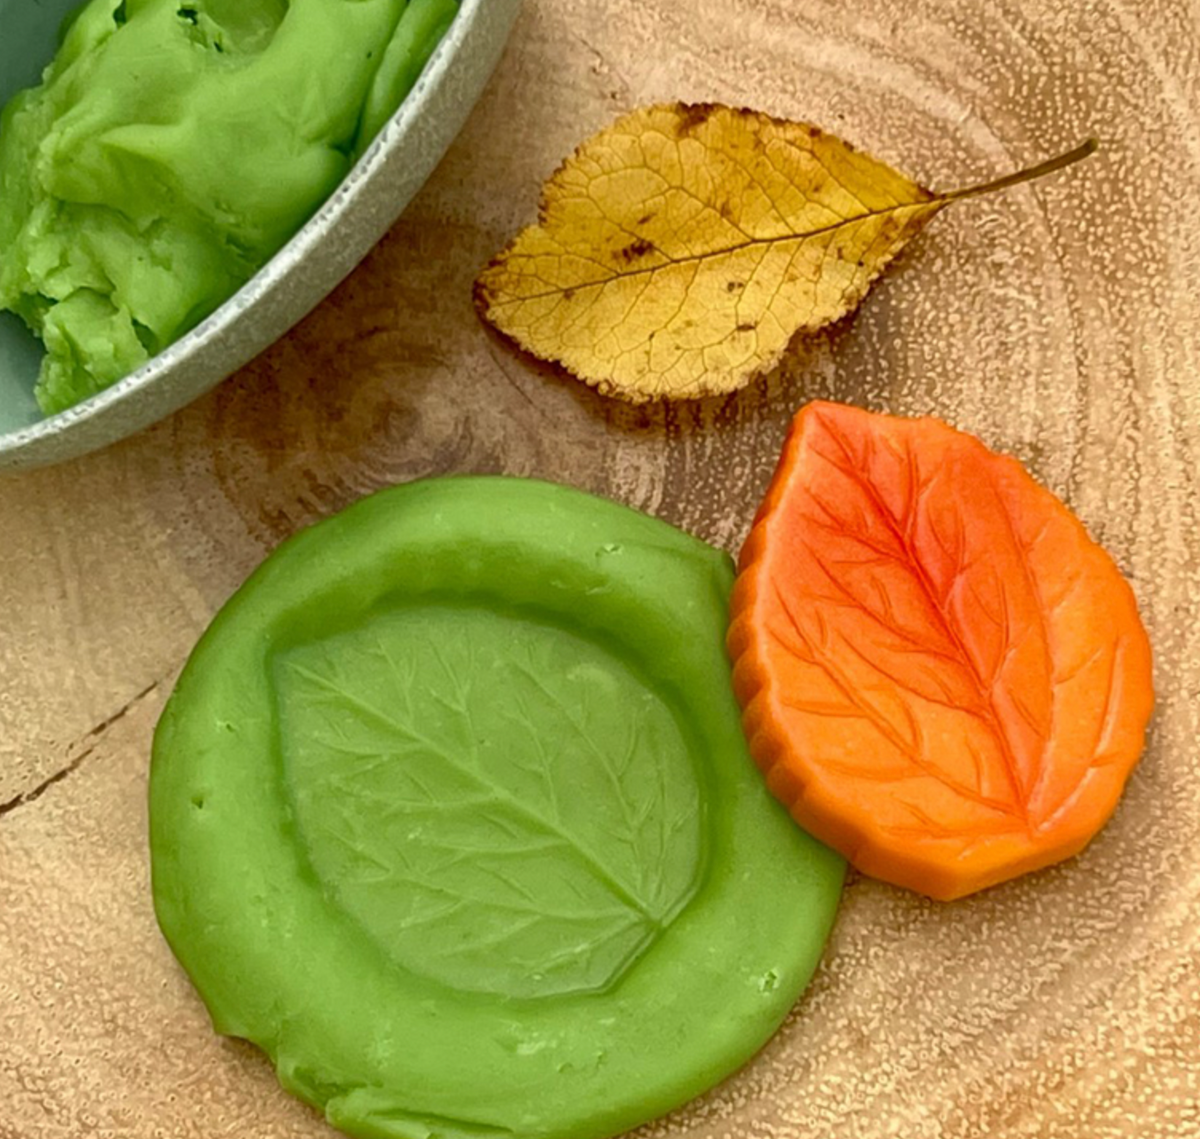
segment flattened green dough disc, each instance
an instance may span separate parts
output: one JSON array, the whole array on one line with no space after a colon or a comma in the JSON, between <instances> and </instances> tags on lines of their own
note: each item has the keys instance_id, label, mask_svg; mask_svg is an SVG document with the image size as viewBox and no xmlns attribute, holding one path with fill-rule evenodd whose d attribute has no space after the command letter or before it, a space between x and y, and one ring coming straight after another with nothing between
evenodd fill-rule
<instances>
[{"instance_id":1,"label":"flattened green dough disc","mask_svg":"<svg viewBox=\"0 0 1200 1139\"><path fill-rule=\"evenodd\" d=\"M222 1032L250 1039L272 1056L283 1084L349 1133L371 1139L459 1139L510 1134L525 1139L590 1139L623 1131L685 1102L743 1064L772 1034L811 976L833 919L844 869L840 858L801 832L769 794L745 750L723 645L732 568L726 556L661 522L570 489L517 479L436 479L384 491L291 540L270 558L221 612L191 658L158 728L150 783L154 899L162 928Z\"/></svg>"}]
</instances>

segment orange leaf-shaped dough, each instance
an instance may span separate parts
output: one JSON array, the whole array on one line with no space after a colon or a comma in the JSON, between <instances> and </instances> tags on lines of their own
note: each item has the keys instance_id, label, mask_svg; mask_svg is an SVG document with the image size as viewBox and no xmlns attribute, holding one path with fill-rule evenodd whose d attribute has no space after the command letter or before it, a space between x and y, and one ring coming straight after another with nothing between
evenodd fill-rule
<instances>
[{"instance_id":1,"label":"orange leaf-shaped dough","mask_svg":"<svg viewBox=\"0 0 1200 1139\"><path fill-rule=\"evenodd\" d=\"M1068 509L1014 461L938 421L898 419L816 402L796 416L780 465L742 554L729 641L750 747L774 791L801 824L871 875L943 899L956 898L1076 854L1106 822L1141 751L1153 701L1150 650L1132 592L1114 564Z\"/></svg>"}]
</instances>

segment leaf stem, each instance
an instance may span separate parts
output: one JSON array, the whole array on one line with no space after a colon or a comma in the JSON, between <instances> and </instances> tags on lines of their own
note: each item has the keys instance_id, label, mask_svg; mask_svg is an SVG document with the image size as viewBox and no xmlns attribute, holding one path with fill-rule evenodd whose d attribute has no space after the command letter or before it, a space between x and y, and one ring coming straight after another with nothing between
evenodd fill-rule
<instances>
[{"instance_id":1,"label":"leaf stem","mask_svg":"<svg viewBox=\"0 0 1200 1139\"><path fill-rule=\"evenodd\" d=\"M938 195L938 200L945 202L989 194L1040 178L1073 165L1087 158L1099 149L1099 141L1095 138L1089 138L1075 149L1043 162L997 179L955 190Z\"/></svg>"}]
</instances>

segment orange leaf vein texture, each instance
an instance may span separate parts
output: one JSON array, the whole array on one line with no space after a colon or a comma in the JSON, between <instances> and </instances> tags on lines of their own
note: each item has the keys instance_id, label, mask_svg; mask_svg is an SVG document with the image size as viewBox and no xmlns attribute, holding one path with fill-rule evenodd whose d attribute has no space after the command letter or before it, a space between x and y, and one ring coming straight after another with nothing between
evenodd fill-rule
<instances>
[{"instance_id":1,"label":"orange leaf vein texture","mask_svg":"<svg viewBox=\"0 0 1200 1139\"><path fill-rule=\"evenodd\" d=\"M1130 585L1077 518L1014 459L991 453L980 441L933 419L902 419L816 402L796 415L775 477L742 553L728 638L751 751L775 792L801 824L869 875L942 899L954 899L1077 854L1107 821L1142 750L1153 701L1150 648Z\"/></svg>"}]
</instances>

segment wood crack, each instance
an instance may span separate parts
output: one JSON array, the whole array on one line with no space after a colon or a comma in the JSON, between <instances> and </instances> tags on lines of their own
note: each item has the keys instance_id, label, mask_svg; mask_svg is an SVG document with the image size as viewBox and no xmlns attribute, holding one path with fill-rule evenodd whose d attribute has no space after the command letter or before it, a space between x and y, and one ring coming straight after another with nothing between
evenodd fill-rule
<instances>
[{"instance_id":1,"label":"wood crack","mask_svg":"<svg viewBox=\"0 0 1200 1139\"><path fill-rule=\"evenodd\" d=\"M156 680L139 692L113 713L93 727L68 748L68 755L77 748L83 748L61 768L50 775L32 789L20 793L6 802L0 804L0 820L20 808L41 798L48 790L74 773L93 753L98 745L99 738L127 716L132 710L161 684L161 680Z\"/></svg>"}]
</instances>

